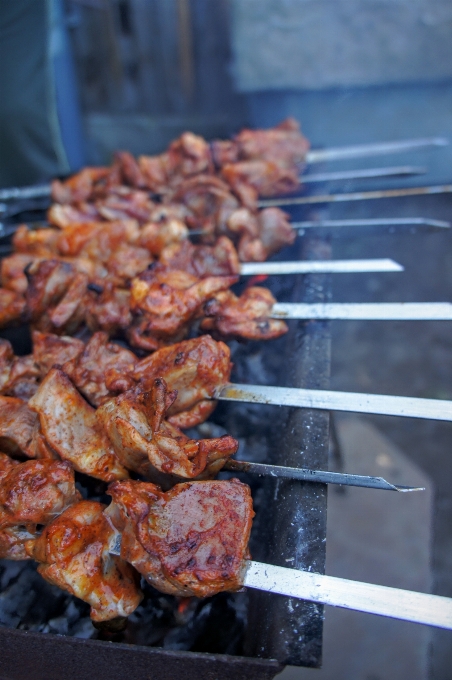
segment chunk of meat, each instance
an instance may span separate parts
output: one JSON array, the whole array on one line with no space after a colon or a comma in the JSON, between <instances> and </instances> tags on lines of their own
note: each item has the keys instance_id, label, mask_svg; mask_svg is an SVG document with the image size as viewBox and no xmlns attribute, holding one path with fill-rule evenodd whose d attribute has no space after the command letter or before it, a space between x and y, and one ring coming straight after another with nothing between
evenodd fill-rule
<instances>
[{"instance_id":1,"label":"chunk of meat","mask_svg":"<svg viewBox=\"0 0 452 680\"><path fill-rule=\"evenodd\" d=\"M138 318L128 333L128 337L131 345L152 351L163 345L182 339L188 330L188 326L200 310L203 304L218 292L227 289L238 280L236 276L208 277L200 280L180 270L162 271L157 266L153 271L149 270L132 281L131 292L131 310Z\"/></svg>"},{"instance_id":2,"label":"chunk of meat","mask_svg":"<svg viewBox=\"0 0 452 680\"><path fill-rule=\"evenodd\" d=\"M132 317L130 309L130 301L131 295L129 290L116 286L114 282L110 280L97 280L91 282L88 286L89 294L86 302L85 313L85 320L88 327L93 332L99 330L104 331L110 336L115 336L123 334L132 324Z\"/></svg>"},{"instance_id":3,"label":"chunk of meat","mask_svg":"<svg viewBox=\"0 0 452 680\"><path fill-rule=\"evenodd\" d=\"M21 453L33 458L34 456L31 450L32 440L37 417L27 404L20 399L12 397L0 396L0 450L16 455Z\"/></svg>"},{"instance_id":4,"label":"chunk of meat","mask_svg":"<svg viewBox=\"0 0 452 680\"><path fill-rule=\"evenodd\" d=\"M282 321L270 318L272 308L276 301L268 289L258 286L254 286L247 289L238 297L231 291L226 291L217 295L204 306L204 312L207 318L202 321L201 328L206 331L216 331L224 337L254 340L273 339L285 334L288 329L287 325Z\"/></svg>"},{"instance_id":5,"label":"chunk of meat","mask_svg":"<svg viewBox=\"0 0 452 680\"><path fill-rule=\"evenodd\" d=\"M95 621L104 621L129 616L136 608L143 597L137 581L137 576L133 569L120 558L109 554L109 547L115 532L103 513L105 506L94 501L81 501L70 507L45 528L39 538L26 544L26 548L30 556L39 562L38 572L48 581L91 605L91 618Z\"/></svg>"},{"instance_id":6,"label":"chunk of meat","mask_svg":"<svg viewBox=\"0 0 452 680\"><path fill-rule=\"evenodd\" d=\"M146 391L152 388L154 380L159 377L164 379L170 391L177 390L177 398L167 411L168 421L179 428L193 427L205 421L215 408L216 403L213 399L216 388L228 382L232 366L229 347L222 342L215 341L208 334L198 338L187 340L161 349L141 360L135 365L132 375L134 379L138 381L140 389Z\"/></svg>"},{"instance_id":7,"label":"chunk of meat","mask_svg":"<svg viewBox=\"0 0 452 680\"><path fill-rule=\"evenodd\" d=\"M4 453L0 452L0 484L4 476L14 467L20 464L19 461L13 459Z\"/></svg>"},{"instance_id":8,"label":"chunk of meat","mask_svg":"<svg viewBox=\"0 0 452 680\"><path fill-rule=\"evenodd\" d=\"M84 400L65 373L59 369L53 368L46 377L29 403L30 408L38 413L42 433L48 445L64 460L70 461L76 470L107 482L116 479L123 479L128 477L127 471L120 463L114 452L106 435L98 425L95 410Z\"/></svg>"},{"instance_id":9,"label":"chunk of meat","mask_svg":"<svg viewBox=\"0 0 452 680\"><path fill-rule=\"evenodd\" d=\"M108 335L103 332L97 332L90 339L82 350L77 355L62 366L62 370L68 375L76 386L92 405L99 406L113 396L130 388L134 385L134 381L130 376L137 361L136 355L116 343L109 342Z\"/></svg>"},{"instance_id":10,"label":"chunk of meat","mask_svg":"<svg viewBox=\"0 0 452 680\"><path fill-rule=\"evenodd\" d=\"M101 425L107 433L119 458L124 466L154 481L167 485L177 478L213 477L237 450L238 442L230 436L196 441L188 438L177 428L164 420L167 411L175 399L176 394L168 391L164 379L156 378L149 392L142 392L138 389L128 391L118 397L107 402L96 412Z\"/></svg>"},{"instance_id":11,"label":"chunk of meat","mask_svg":"<svg viewBox=\"0 0 452 680\"><path fill-rule=\"evenodd\" d=\"M152 217L155 205L150 199L148 193L144 191L134 190L124 186L119 186L102 198L95 201L96 209L101 217L109 221L128 220L132 219L136 220L141 224L148 222Z\"/></svg>"},{"instance_id":12,"label":"chunk of meat","mask_svg":"<svg viewBox=\"0 0 452 680\"><path fill-rule=\"evenodd\" d=\"M240 262L235 248L231 240L224 236L220 236L213 246L205 245L195 245L189 242L182 244L175 244L164 249L160 254L159 265L168 269L176 269L183 270L196 277L203 278L210 276L223 276L238 275L240 271Z\"/></svg>"},{"instance_id":13,"label":"chunk of meat","mask_svg":"<svg viewBox=\"0 0 452 680\"><path fill-rule=\"evenodd\" d=\"M309 140L301 134L299 123L293 118L288 118L272 128L252 130L244 129L234 137L234 143L238 148L238 155L242 159L277 161L287 166L304 162L310 147Z\"/></svg>"},{"instance_id":14,"label":"chunk of meat","mask_svg":"<svg viewBox=\"0 0 452 680\"><path fill-rule=\"evenodd\" d=\"M226 164L222 167L221 174L222 179L229 184L232 189L239 192L241 191L241 185L250 185L261 197L270 197L292 192L296 190L300 187L299 171L297 167L287 167L284 163L268 160L245 160L234 163L230 163Z\"/></svg>"},{"instance_id":15,"label":"chunk of meat","mask_svg":"<svg viewBox=\"0 0 452 680\"><path fill-rule=\"evenodd\" d=\"M0 339L0 393L7 396L16 397L26 401L36 392L40 375L39 369L34 360L33 356L14 356L12 348L8 341Z\"/></svg>"},{"instance_id":16,"label":"chunk of meat","mask_svg":"<svg viewBox=\"0 0 452 680\"><path fill-rule=\"evenodd\" d=\"M26 253L48 258L57 253L57 243L60 233L58 229L52 228L45 228L31 229L25 225L20 225L17 229L12 240L13 247L16 253Z\"/></svg>"},{"instance_id":17,"label":"chunk of meat","mask_svg":"<svg viewBox=\"0 0 452 680\"><path fill-rule=\"evenodd\" d=\"M25 294L28 286L28 281L26 273L28 267L33 263L39 263L43 259L32 253L21 253L19 252L3 258L0 264L0 275L3 288L13 291L20 294Z\"/></svg>"},{"instance_id":18,"label":"chunk of meat","mask_svg":"<svg viewBox=\"0 0 452 680\"><path fill-rule=\"evenodd\" d=\"M180 596L209 597L221 591L235 591L242 587L245 562L248 557L248 544L253 515L252 501L249 487L235 479L228 481L206 481L182 483L165 493L153 484L132 481L112 483L108 488L113 500L106 513L122 536L121 545L121 557L132 564L150 584L162 592Z\"/></svg>"},{"instance_id":19,"label":"chunk of meat","mask_svg":"<svg viewBox=\"0 0 452 680\"><path fill-rule=\"evenodd\" d=\"M92 203L81 202L83 203L78 203L76 207L72 205L55 203L50 207L47 213L47 219L50 224L63 229L75 223L83 223L97 221L101 218L96 207Z\"/></svg>"},{"instance_id":20,"label":"chunk of meat","mask_svg":"<svg viewBox=\"0 0 452 680\"><path fill-rule=\"evenodd\" d=\"M116 284L125 287L129 284L132 279L137 276L145 270L153 260L147 249L141 247L123 244L117 250L113 252L106 263L106 267L110 276Z\"/></svg>"},{"instance_id":21,"label":"chunk of meat","mask_svg":"<svg viewBox=\"0 0 452 680\"><path fill-rule=\"evenodd\" d=\"M184 222L179 219L169 217L165 217L157 222L152 221L145 224L141 230L138 242L141 246L145 248L154 256L159 256L163 249L172 244L179 244L181 241L185 243L190 232Z\"/></svg>"},{"instance_id":22,"label":"chunk of meat","mask_svg":"<svg viewBox=\"0 0 452 680\"><path fill-rule=\"evenodd\" d=\"M38 367L41 378L44 378L54 365L61 366L68 361L75 358L84 348L84 343L79 339L68 336L60 336L49 333L45 333L36 330L32 331L33 357L35 363Z\"/></svg>"},{"instance_id":23,"label":"chunk of meat","mask_svg":"<svg viewBox=\"0 0 452 680\"><path fill-rule=\"evenodd\" d=\"M20 464L10 459L8 463L1 459L8 458L0 453L0 558L17 560L28 559L29 556L25 549L25 543L34 541L39 534L38 525L45 525L72 504L80 499L80 494L76 491L73 470L69 463L50 461L28 461Z\"/></svg>"},{"instance_id":24,"label":"chunk of meat","mask_svg":"<svg viewBox=\"0 0 452 680\"><path fill-rule=\"evenodd\" d=\"M104 167L87 167L64 181L54 180L51 187L52 197L53 201L60 204L75 204L86 201L92 197L96 183L106 178L111 169Z\"/></svg>"},{"instance_id":25,"label":"chunk of meat","mask_svg":"<svg viewBox=\"0 0 452 680\"><path fill-rule=\"evenodd\" d=\"M79 272L69 263L53 259L32 264L28 269L29 283L26 296L28 309L33 323L37 329L46 332L55 332L61 334L73 334L84 320L84 303L87 293L88 275Z\"/></svg>"}]
</instances>

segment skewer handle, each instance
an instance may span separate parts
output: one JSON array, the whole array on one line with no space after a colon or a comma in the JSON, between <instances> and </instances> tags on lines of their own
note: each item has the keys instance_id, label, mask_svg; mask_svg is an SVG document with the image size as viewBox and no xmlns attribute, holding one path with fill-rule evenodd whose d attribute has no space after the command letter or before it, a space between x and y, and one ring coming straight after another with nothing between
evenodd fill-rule
<instances>
[{"instance_id":1,"label":"skewer handle","mask_svg":"<svg viewBox=\"0 0 452 680\"><path fill-rule=\"evenodd\" d=\"M296 598L394 618L452 630L452 599L438 596L371 584L265 564L253 561L248 561L244 579L245 586Z\"/></svg>"},{"instance_id":2,"label":"skewer handle","mask_svg":"<svg viewBox=\"0 0 452 680\"><path fill-rule=\"evenodd\" d=\"M434 138L424 138L386 142L356 145L344 147L334 147L325 149L311 150L306 154L306 163L312 163L363 157L396 153L414 150L425 147L434 146L446 146L450 142L444 138L432 137Z\"/></svg>"}]
</instances>

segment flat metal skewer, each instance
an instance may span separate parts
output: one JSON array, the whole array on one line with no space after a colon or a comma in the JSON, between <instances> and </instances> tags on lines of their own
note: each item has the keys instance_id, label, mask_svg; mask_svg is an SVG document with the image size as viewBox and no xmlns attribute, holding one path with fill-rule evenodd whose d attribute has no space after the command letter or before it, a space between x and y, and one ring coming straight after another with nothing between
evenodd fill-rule
<instances>
[{"instance_id":1,"label":"flat metal skewer","mask_svg":"<svg viewBox=\"0 0 452 680\"><path fill-rule=\"evenodd\" d=\"M241 461L230 458L222 469L227 471L249 473L278 478L284 478L310 482L369 488L402 492L420 491L425 489L422 487L412 487L392 484L380 477L356 475L345 473L341 473L273 465Z\"/></svg>"},{"instance_id":2,"label":"flat metal skewer","mask_svg":"<svg viewBox=\"0 0 452 680\"><path fill-rule=\"evenodd\" d=\"M372 394L271 386L239 384L229 383L217 388L213 398L218 400L285 406L332 411L354 412L428 419L446 421L452 421L452 401L436 399L431 399Z\"/></svg>"},{"instance_id":3,"label":"flat metal skewer","mask_svg":"<svg viewBox=\"0 0 452 680\"><path fill-rule=\"evenodd\" d=\"M430 320L452 320L452 304L447 302L433 302L429 303L319 303L315 304L295 303L276 303L272 309L271 317L279 319L297 319L368 320Z\"/></svg>"},{"instance_id":4,"label":"flat metal skewer","mask_svg":"<svg viewBox=\"0 0 452 680\"><path fill-rule=\"evenodd\" d=\"M439 596L376 585L266 564L248 560L243 582L245 586L296 598L389 617L452 630L452 599Z\"/></svg>"},{"instance_id":5,"label":"flat metal skewer","mask_svg":"<svg viewBox=\"0 0 452 680\"><path fill-rule=\"evenodd\" d=\"M424 226L441 229L446 229L451 227L451 223L446 221L418 217L412 218L383 218L361 219L328 220L310 221L299 221L291 223L292 228L303 230L307 229L328 228L337 229L351 227L373 227Z\"/></svg>"},{"instance_id":6,"label":"flat metal skewer","mask_svg":"<svg viewBox=\"0 0 452 680\"><path fill-rule=\"evenodd\" d=\"M446 146L450 143L448 139L439 137L432 137L428 138L424 138L357 145L341 147L334 147L325 149L311 150L306 154L306 163L313 163L372 156L396 153L415 150L425 147L434 146Z\"/></svg>"},{"instance_id":7,"label":"flat metal skewer","mask_svg":"<svg viewBox=\"0 0 452 680\"><path fill-rule=\"evenodd\" d=\"M380 272L399 272L404 270L403 266L391 259L383 258L384 259L329 260L309 261L311 260L287 262L250 262L241 264L239 272L242 276L267 275L302 274L315 273L345 273Z\"/></svg>"},{"instance_id":8,"label":"flat metal skewer","mask_svg":"<svg viewBox=\"0 0 452 680\"><path fill-rule=\"evenodd\" d=\"M290 597L340 607L452 630L452 599L434 595L393 588L318 574L300 570L266 564L246 559L244 565L242 582L244 586ZM121 548L122 538L120 532L115 532L110 540L109 551L112 555L121 556Z\"/></svg>"},{"instance_id":9,"label":"flat metal skewer","mask_svg":"<svg viewBox=\"0 0 452 680\"><path fill-rule=\"evenodd\" d=\"M316 195L290 198L264 199L258 201L258 207L262 208L267 207L276 207L294 205L301 205L339 202L358 201L420 195L430 195L446 193L452 193L452 184L446 185L436 185L420 187L412 187L400 189L392 189L360 192Z\"/></svg>"},{"instance_id":10,"label":"flat metal skewer","mask_svg":"<svg viewBox=\"0 0 452 680\"><path fill-rule=\"evenodd\" d=\"M343 181L361 179L368 179L386 177L393 177L419 175L427 173L427 168L416 166L396 166L394 167L374 168L357 170L330 172L311 174L301 174L299 179L301 184L336 181Z\"/></svg>"}]
</instances>

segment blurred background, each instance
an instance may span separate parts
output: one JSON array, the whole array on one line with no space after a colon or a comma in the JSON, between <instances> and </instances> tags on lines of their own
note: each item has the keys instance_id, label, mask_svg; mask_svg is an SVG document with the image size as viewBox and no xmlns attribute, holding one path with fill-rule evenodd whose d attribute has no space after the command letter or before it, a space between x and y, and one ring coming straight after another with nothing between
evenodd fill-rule
<instances>
[{"instance_id":1,"label":"blurred background","mask_svg":"<svg viewBox=\"0 0 452 680\"><path fill-rule=\"evenodd\" d=\"M149 154L162 152L170 141L187 128L210 139L229 136L244 126L272 126L290 114L298 119L313 148L431 136L452 137L452 3L448 0L66 0L4 0L0 8L0 186L24 185L67 174L87 164L108 164L115 149ZM425 496L402 508L401 499L330 494L327 549L328 573L452 596L452 424L369 416L358 419L337 419L338 438L348 471L367 474L399 471L407 485L420 479L429 488ZM450 323L338 322L332 325L332 389L452 399L452 340ZM286 669L281 678L334 678L338 680L385 680L395 678L449 680L452 676L452 634L407 624L326 610L324 670ZM333 301L446 301L452 299L452 239L447 231L361 235L333 241L334 258L392 257L406 266L406 273L333 278ZM452 178L452 146L402 155L324 164L325 170L405 164L422 165L429 169L425 177L321 186L319 193L450 182ZM452 199L445 195L353 203L297 214L313 218L320 215L335 218L419 216L451 220Z\"/></svg>"}]
</instances>

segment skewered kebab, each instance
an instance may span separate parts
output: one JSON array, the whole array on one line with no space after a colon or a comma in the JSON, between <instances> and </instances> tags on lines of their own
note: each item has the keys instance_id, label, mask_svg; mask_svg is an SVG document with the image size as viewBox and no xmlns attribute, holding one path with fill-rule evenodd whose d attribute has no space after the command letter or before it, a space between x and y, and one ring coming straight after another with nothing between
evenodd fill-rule
<instances>
[{"instance_id":1,"label":"skewered kebab","mask_svg":"<svg viewBox=\"0 0 452 680\"><path fill-rule=\"evenodd\" d=\"M180 485L163 495L155 485L130 481L113 483L108 490L114 500L106 511L118 532L118 539L111 551L131 563L155 587L163 592L182 595L207 596L223 590L237 590L243 585L298 598L452 629L452 599L341 579L248 561L247 545L253 514L249 489L236 480L229 482L193 482Z\"/></svg>"}]
</instances>

